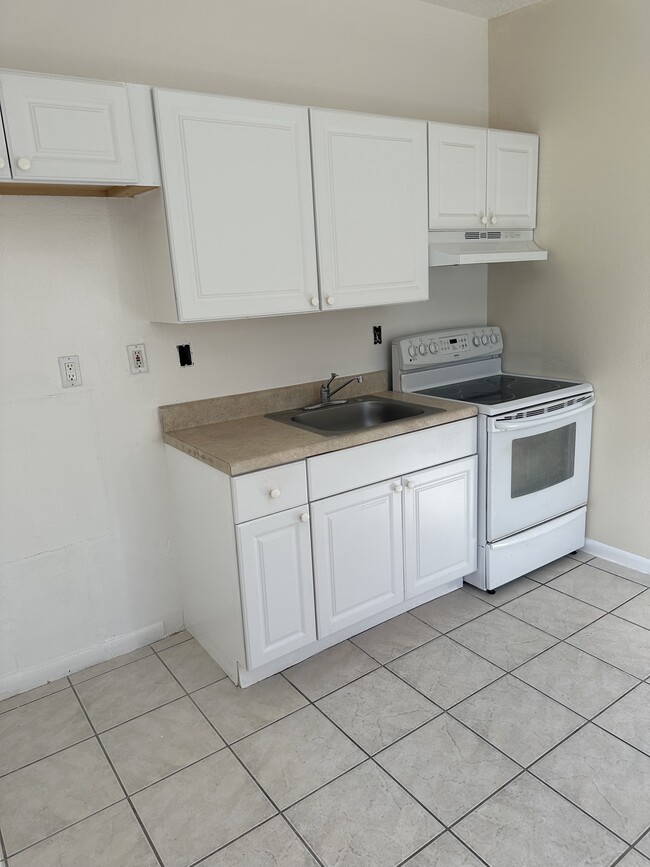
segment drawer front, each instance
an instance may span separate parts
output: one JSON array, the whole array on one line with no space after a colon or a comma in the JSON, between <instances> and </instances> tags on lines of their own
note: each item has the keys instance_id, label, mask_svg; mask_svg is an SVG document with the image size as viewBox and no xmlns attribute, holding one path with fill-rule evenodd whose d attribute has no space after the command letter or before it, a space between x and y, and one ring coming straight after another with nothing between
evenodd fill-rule
<instances>
[{"instance_id":1,"label":"drawer front","mask_svg":"<svg viewBox=\"0 0 650 867\"><path fill-rule=\"evenodd\" d=\"M235 523L240 523L283 511L287 509L299 506L307 502L307 488L305 463L301 461L232 478L231 483Z\"/></svg>"},{"instance_id":2,"label":"drawer front","mask_svg":"<svg viewBox=\"0 0 650 867\"><path fill-rule=\"evenodd\" d=\"M476 417L402 435L352 448L307 459L307 470L311 500L317 500L393 477L399 476L470 455L476 452L477 430Z\"/></svg>"}]
</instances>

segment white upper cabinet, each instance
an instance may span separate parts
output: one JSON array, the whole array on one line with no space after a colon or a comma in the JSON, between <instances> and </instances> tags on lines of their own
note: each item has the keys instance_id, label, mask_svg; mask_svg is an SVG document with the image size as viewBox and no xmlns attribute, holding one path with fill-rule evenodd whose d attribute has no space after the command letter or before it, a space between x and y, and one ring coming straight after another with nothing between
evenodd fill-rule
<instances>
[{"instance_id":1,"label":"white upper cabinet","mask_svg":"<svg viewBox=\"0 0 650 867\"><path fill-rule=\"evenodd\" d=\"M124 184L136 183L138 177L126 84L37 75L17 72L1 72L0 77L0 96L13 179L23 182L99 183Z\"/></svg>"},{"instance_id":2,"label":"white upper cabinet","mask_svg":"<svg viewBox=\"0 0 650 867\"><path fill-rule=\"evenodd\" d=\"M536 224L537 179L538 169L538 135L497 130L488 130L488 140L487 161L488 169L487 194L487 209L488 227L533 229Z\"/></svg>"},{"instance_id":3,"label":"white upper cabinet","mask_svg":"<svg viewBox=\"0 0 650 867\"><path fill-rule=\"evenodd\" d=\"M429 123L429 225L431 229L464 229L482 226L481 219L485 216L487 168L487 130L481 128Z\"/></svg>"},{"instance_id":4,"label":"white upper cabinet","mask_svg":"<svg viewBox=\"0 0 650 867\"><path fill-rule=\"evenodd\" d=\"M431 230L534 229L536 221L538 135L444 124L429 123L429 226Z\"/></svg>"},{"instance_id":5,"label":"white upper cabinet","mask_svg":"<svg viewBox=\"0 0 650 867\"><path fill-rule=\"evenodd\" d=\"M169 240L179 322L250 317L306 312L319 309L314 228L308 116L306 108L174 91L154 90L154 97Z\"/></svg>"},{"instance_id":6,"label":"white upper cabinet","mask_svg":"<svg viewBox=\"0 0 650 867\"><path fill-rule=\"evenodd\" d=\"M425 300L428 296L428 271L426 122L316 109L310 109L317 236L322 307L327 310Z\"/></svg>"}]
</instances>

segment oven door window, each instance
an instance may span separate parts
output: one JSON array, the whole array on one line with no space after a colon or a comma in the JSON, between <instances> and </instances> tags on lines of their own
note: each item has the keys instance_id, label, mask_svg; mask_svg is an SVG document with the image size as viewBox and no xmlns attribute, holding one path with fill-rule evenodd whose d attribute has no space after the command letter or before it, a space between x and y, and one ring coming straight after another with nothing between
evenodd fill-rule
<instances>
[{"instance_id":1,"label":"oven door window","mask_svg":"<svg viewBox=\"0 0 650 867\"><path fill-rule=\"evenodd\" d=\"M566 426L530 436L521 436L512 442L511 482L511 498L516 499L552 487L573 477L575 469L576 422Z\"/></svg>"}]
</instances>

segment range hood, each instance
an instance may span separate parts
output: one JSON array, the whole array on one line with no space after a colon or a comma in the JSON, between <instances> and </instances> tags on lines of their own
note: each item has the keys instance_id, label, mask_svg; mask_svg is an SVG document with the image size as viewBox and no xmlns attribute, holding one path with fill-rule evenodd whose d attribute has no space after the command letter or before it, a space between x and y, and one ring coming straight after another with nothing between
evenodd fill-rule
<instances>
[{"instance_id":1,"label":"range hood","mask_svg":"<svg viewBox=\"0 0 650 867\"><path fill-rule=\"evenodd\" d=\"M549 254L534 243L532 230L508 230L498 231L479 230L462 232L429 232L429 267L455 265L546 260Z\"/></svg>"}]
</instances>

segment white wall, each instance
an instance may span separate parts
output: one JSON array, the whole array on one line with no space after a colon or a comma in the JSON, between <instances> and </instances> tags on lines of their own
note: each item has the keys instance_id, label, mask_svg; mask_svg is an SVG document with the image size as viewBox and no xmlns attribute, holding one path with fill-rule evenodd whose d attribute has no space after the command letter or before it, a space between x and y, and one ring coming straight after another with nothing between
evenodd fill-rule
<instances>
[{"instance_id":1,"label":"white wall","mask_svg":"<svg viewBox=\"0 0 650 867\"><path fill-rule=\"evenodd\" d=\"M548 262L532 266L492 266L489 277L489 318L504 328L509 368L584 379L594 384L598 402L594 414L591 484L587 537L642 558L650 558L650 342L650 294L647 283L650 272L650 159L650 102L646 96L650 73L650 4L645 0L614 3L608 0L550 0L490 22L490 119L493 126L539 132L541 139L537 238L549 254Z\"/></svg>"},{"instance_id":2,"label":"white wall","mask_svg":"<svg viewBox=\"0 0 650 867\"><path fill-rule=\"evenodd\" d=\"M430 302L386 308L181 327L148 323L131 201L4 197L0 203L0 694L14 692L133 646L180 624L176 566L171 545L171 510L157 416L157 405L323 378L333 369L345 374L388 367L390 337L421 329L486 321L486 270L483 266L433 270ZM115 0L108 4L90 0L3 0L0 34L0 64L4 67L141 82L245 96L479 124L487 120L487 27L485 22L412 0L193 0L183 4L166 0ZM61 390L56 358L64 354L79 354L84 385L78 389ZM151 369L149 376L129 376L125 345L145 341ZM190 341L196 366L180 369L175 345ZM372 324L384 325L384 346L372 347Z\"/></svg>"}]
</instances>

